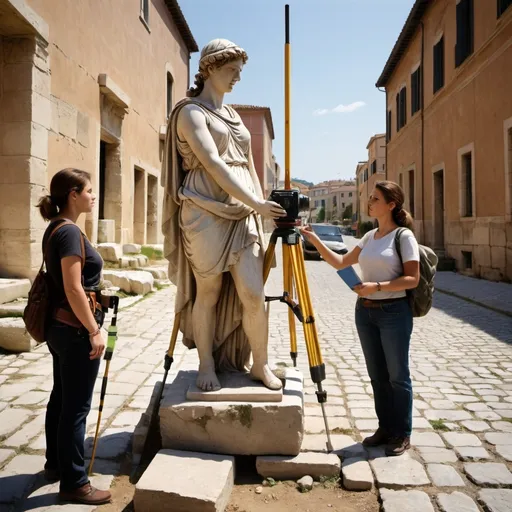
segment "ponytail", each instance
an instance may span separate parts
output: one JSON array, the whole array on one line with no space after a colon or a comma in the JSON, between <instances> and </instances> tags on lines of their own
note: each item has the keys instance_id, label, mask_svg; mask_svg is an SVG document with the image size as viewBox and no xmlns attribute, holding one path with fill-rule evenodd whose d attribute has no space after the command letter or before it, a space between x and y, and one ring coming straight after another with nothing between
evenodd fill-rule
<instances>
[{"instance_id":1,"label":"ponytail","mask_svg":"<svg viewBox=\"0 0 512 512\"><path fill-rule=\"evenodd\" d=\"M197 97L203 91L205 83L205 79L202 73L200 72L195 75L195 77L194 86L188 89L187 94L186 92L187 97Z\"/></svg>"},{"instance_id":2,"label":"ponytail","mask_svg":"<svg viewBox=\"0 0 512 512\"><path fill-rule=\"evenodd\" d=\"M57 216L59 212L57 205L52 201L52 197L50 195L46 195L41 197L37 205L39 209L41 215L45 221L49 221Z\"/></svg>"},{"instance_id":3,"label":"ponytail","mask_svg":"<svg viewBox=\"0 0 512 512\"><path fill-rule=\"evenodd\" d=\"M410 213L406 210L402 208L395 207L392 212L393 218L396 224L400 227L404 227L414 231L414 226L413 219Z\"/></svg>"}]
</instances>

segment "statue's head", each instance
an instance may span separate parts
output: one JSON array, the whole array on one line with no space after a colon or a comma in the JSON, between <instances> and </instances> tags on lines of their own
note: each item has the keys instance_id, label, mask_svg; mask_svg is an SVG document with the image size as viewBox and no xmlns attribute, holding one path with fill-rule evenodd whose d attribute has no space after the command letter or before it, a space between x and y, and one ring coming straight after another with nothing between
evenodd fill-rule
<instances>
[{"instance_id":1,"label":"statue's head","mask_svg":"<svg viewBox=\"0 0 512 512\"><path fill-rule=\"evenodd\" d=\"M228 40L224 39L215 39L211 41L202 49L199 64L199 71L195 76L195 86L191 87L187 93L188 97L195 97L199 95L203 89L206 81L211 80L214 88L223 93L231 92L234 85L240 80L240 76L243 66L247 62L248 57L245 51L240 47Z\"/></svg>"}]
</instances>

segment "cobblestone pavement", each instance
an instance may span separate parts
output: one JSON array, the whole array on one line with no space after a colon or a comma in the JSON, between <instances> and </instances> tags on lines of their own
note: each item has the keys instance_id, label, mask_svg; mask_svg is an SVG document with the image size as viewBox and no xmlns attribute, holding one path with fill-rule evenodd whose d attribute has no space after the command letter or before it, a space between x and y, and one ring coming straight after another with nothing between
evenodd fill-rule
<instances>
[{"instance_id":1,"label":"cobblestone pavement","mask_svg":"<svg viewBox=\"0 0 512 512\"><path fill-rule=\"evenodd\" d=\"M427 317L415 321L411 357L415 401L413 448L402 457L386 458L381 450L366 451L357 443L377 426L369 382L353 319L355 296L328 265L320 261L307 261L306 265L323 357L327 367L328 414L335 448L342 448L344 482L353 488L370 478L376 481L386 511L469 511L486 510L504 512L512 509L512 318L445 294L437 293L434 307ZM174 291L171 286L121 311L118 318L119 338L111 365L108 389L102 420L102 434L94 467L96 483L103 488L109 485L113 475L118 474L129 450L133 430L147 406L154 384L161 379L163 358L170 333ZM43 431L45 407L51 387L51 358L44 344L30 354L0 355L0 510L91 510L95 507L56 506L58 484L46 485L41 476L45 444ZM306 438L303 446L320 451L325 444L320 410L310 379L305 349L299 334L299 366L305 373ZM272 303L269 350L273 364L289 363L289 335L285 305ZM178 370L198 368L196 351L187 351L179 342L168 383ZM87 429L89 437L94 434L104 362L102 363ZM266 294L281 294L281 270L273 269ZM88 438L87 453L92 449Z\"/></svg>"}]
</instances>

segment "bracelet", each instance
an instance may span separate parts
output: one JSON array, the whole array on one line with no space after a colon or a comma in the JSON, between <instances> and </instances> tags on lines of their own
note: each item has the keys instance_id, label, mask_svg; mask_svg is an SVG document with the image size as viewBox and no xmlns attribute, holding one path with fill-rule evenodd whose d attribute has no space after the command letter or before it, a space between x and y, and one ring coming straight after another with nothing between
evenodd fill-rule
<instances>
[{"instance_id":1,"label":"bracelet","mask_svg":"<svg viewBox=\"0 0 512 512\"><path fill-rule=\"evenodd\" d=\"M91 338L97 335L101 332L101 329L99 327L94 331L89 333L89 337Z\"/></svg>"}]
</instances>

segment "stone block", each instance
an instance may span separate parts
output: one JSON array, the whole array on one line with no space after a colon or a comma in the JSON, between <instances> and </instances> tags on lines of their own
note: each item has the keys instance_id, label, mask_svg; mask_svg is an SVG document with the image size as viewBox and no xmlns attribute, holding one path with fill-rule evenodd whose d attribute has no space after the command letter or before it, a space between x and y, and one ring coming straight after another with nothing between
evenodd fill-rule
<instances>
[{"instance_id":1,"label":"stone block","mask_svg":"<svg viewBox=\"0 0 512 512\"><path fill-rule=\"evenodd\" d=\"M490 246L490 230L488 226L475 226L473 233L473 242L470 244L479 245L483 245ZM465 241L464 243L469 243Z\"/></svg>"},{"instance_id":2,"label":"stone block","mask_svg":"<svg viewBox=\"0 0 512 512\"><path fill-rule=\"evenodd\" d=\"M340 460L337 455L311 452L303 452L294 457L274 456L259 456L256 460L256 468L259 475L265 478L269 477L281 480L296 480L306 475L318 480L322 477L339 477L341 468Z\"/></svg>"},{"instance_id":3,"label":"stone block","mask_svg":"<svg viewBox=\"0 0 512 512\"><path fill-rule=\"evenodd\" d=\"M301 447L304 431L303 394L303 380L301 372L287 368L282 402L276 403L269 402L251 403L229 402L195 402L186 400L186 395L191 383L197 379L197 371L180 371L172 384L166 386L160 410L160 423L163 447L185 450L238 455L297 455Z\"/></svg>"},{"instance_id":4,"label":"stone block","mask_svg":"<svg viewBox=\"0 0 512 512\"><path fill-rule=\"evenodd\" d=\"M37 473L44 469L45 457L37 455L18 455L9 462L0 473L0 481L3 483L0 486L0 503L8 503L20 499L30 488L37 477Z\"/></svg>"},{"instance_id":5,"label":"stone block","mask_svg":"<svg viewBox=\"0 0 512 512\"><path fill-rule=\"evenodd\" d=\"M418 447L418 450L422 459L423 459L425 463L452 463L457 462L457 457L453 450L445 449L447 448L431 447Z\"/></svg>"},{"instance_id":6,"label":"stone block","mask_svg":"<svg viewBox=\"0 0 512 512\"><path fill-rule=\"evenodd\" d=\"M232 372L228 372L219 374L219 381L222 389L215 391L204 391L198 388L195 382L191 383L186 395L187 400L191 401L222 402L281 402L283 398L283 390L271 390L266 387L260 382L252 380L248 374Z\"/></svg>"},{"instance_id":7,"label":"stone block","mask_svg":"<svg viewBox=\"0 0 512 512\"><path fill-rule=\"evenodd\" d=\"M122 428L107 428L102 434L98 441L96 455L97 458L102 459L116 459L128 451L130 444L134 427L127 426ZM88 437L85 442L85 456L90 458L92 451L93 441L94 441L93 437Z\"/></svg>"},{"instance_id":8,"label":"stone block","mask_svg":"<svg viewBox=\"0 0 512 512\"><path fill-rule=\"evenodd\" d=\"M145 255L139 254L140 255L136 255L135 257L137 261L138 267L146 267L148 264L148 259Z\"/></svg>"},{"instance_id":9,"label":"stone block","mask_svg":"<svg viewBox=\"0 0 512 512\"><path fill-rule=\"evenodd\" d=\"M450 446L455 447L477 447L481 446L481 442L477 436L473 434L466 433L450 432L445 432L441 434L445 440Z\"/></svg>"},{"instance_id":10,"label":"stone block","mask_svg":"<svg viewBox=\"0 0 512 512\"><path fill-rule=\"evenodd\" d=\"M59 122L58 105L59 101L57 97L56 97L52 95L50 97L51 106L50 104L51 114L51 120L50 118L51 126L50 124L51 131L56 132L54 133L59 133Z\"/></svg>"},{"instance_id":11,"label":"stone block","mask_svg":"<svg viewBox=\"0 0 512 512\"><path fill-rule=\"evenodd\" d=\"M482 447L464 447L462 446L455 449L459 459L465 461L472 461L486 459L490 459L493 457Z\"/></svg>"},{"instance_id":12,"label":"stone block","mask_svg":"<svg viewBox=\"0 0 512 512\"><path fill-rule=\"evenodd\" d=\"M141 271L135 272L129 272L129 278L130 282L131 292L140 295L145 295L153 290L154 280L153 276L149 272Z\"/></svg>"},{"instance_id":13,"label":"stone block","mask_svg":"<svg viewBox=\"0 0 512 512\"><path fill-rule=\"evenodd\" d=\"M0 467L4 464L6 460L7 460L16 453L15 451L10 449L6 449L0 448Z\"/></svg>"},{"instance_id":14,"label":"stone block","mask_svg":"<svg viewBox=\"0 0 512 512\"><path fill-rule=\"evenodd\" d=\"M34 348L38 344L29 336L22 318L0 318L0 347L7 351L16 353L23 352L28 352Z\"/></svg>"},{"instance_id":15,"label":"stone block","mask_svg":"<svg viewBox=\"0 0 512 512\"><path fill-rule=\"evenodd\" d=\"M422 466L418 461L411 459L407 453L399 457L381 457L370 460L370 464L375 474L377 483L381 487L398 489L410 486L419 486L430 485L430 481Z\"/></svg>"},{"instance_id":16,"label":"stone block","mask_svg":"<svg viewBox=\"0 0 512 512\"><path fill-rule=\"evenodd\" d=\"M424 447L440 447L444 448L445 445L442 439L438 434L431 432L413 432L411 438L411 443L413 446Z\"/></svg>"},{"instance_id":17,"label":"stone block","mask_svg":"<svg viewBox=\"0 0 512 512\"><path fill-rule=\"evenodd\" d=\"M160 450L136 485L134 499L134 507L137 512L160 512L164 510L172 510L178 512L223 512L228 504L234 483L234 458L229 456L170 450Z\"/></svg>"},{"instance_id":18,"label":"stone block","mask_svg":"<svg viewBox=\"0 0 512 512\"><path fill-rule=\"evenodd\" d=\"M59 133L73 140L76 140L77 134L77 109L73 106L59 99L58 102L59 131Z\"/></svg>"},{"instance_id":19,"label":"stone block","mask_svg":"<svg viewBox=\"0 0 512 512\"><path fill-rule=\"evenodd\" d=\"M97 250L100 254L104 261L114 262L118 262L118 260L122 257L122 253L120 245L113 243L98 243Z\"/></svg>"},{"instance_id":20,"label":"stone block","mask_svg":"<svg viewBox=\"0 0 512 512\"><path fill-rule=\"evenodd\" d=\"M467 495L461 492L456 491L450 494L442 493L437 495L437 501L441 512L479 512L479 509L474 501Z\"/></svg>"},{"instance_id":21,"label":"stone block","mask_svg":"<svg viewBox=\"0 0 512 512\"><path fill-rule=\"evenodd\" d=\"M491 512L510 512L512 500L512 489L482 489L478 494L478 500L486 511Z\"/></svg>"},{"instance_id":22,"label":"stone block","mask_svg":"<svg viewBox=\"0 0 512 512\"><path fill-rule=\"evenodd\" d=\"M122 248L123 252L123 254L140 254L141 250L141 246L140 244L128 243L129 244L124 244Z\"/></svg>"},{"instance_id":23,"label":"stone block","mask_svg":"<svg viewBox=\"0 0 512 512\"><path fill-rule=\"evenodd\" d=\"M14 279L0 278L0 304L11 302L19 298L24 297L28 297L28 293L30 290L31 284L29 279Z\"/></svg>"},{"instance_id":24,"label":"stone block","mask_svg":"<svg viewBox=\"0 0 512 512\"><path fill-rule=\"evenodd\" d=\"M435 512L429 497L425 492L419 491L395 491L387 489L381 489L380 494L382 501L382 508L383 512Z\"/></svg>"},{"instance_id":25,"label":"stone block","mask_svg":"<svg viewBox=\"0 0 512 512\"><path fill-rule=\"evenodd\" d=\"M476 245L480 243L475 241L474 233L475 229L475 221L466 221L462 223L463 241L463 245ZM488 228L486 228L488 233Z\"/></svg>"},{"instance_id":26,"label":"stone block","mask_svg":"<svg viewBox=\"0 0 512 512\"><path fill-rule=\"evenodd\" d=\"M492 223L490 227L490 245L493 247L506 247L507 243L506 231L505 224Z\"/></svg>"},{"instance_id":27,"label":"stone block","mask_svg":"<svg viewBox=\"0 0 512 512\"><path fill-rule=\"evenodd\" d=\"M491 265L493 269L497 269L504 272L506 265L506 251L504 247L491 247L491 261L492 265Z\"/></svg>"},{"instance_id":28,"label":"stone block","mask_svg":"<svg viewBox=\"0 0 512 512\"><path fill-rule=\"evenodd\" d=\"M16 62L4 65L3 70L3 88L4 92L30 91L33 87L34 77L34 66L32 62L28 61L29 62Z\"/></svg>"},{"instance_id":29,"label":"stone block","mask_svg":"<svg viewBox=\"0 0 512 512\"><path fill-rule=\"evenodd\" d=\"M32 121L37 124L41 125L43 127L47 130L51 128L51 103L49 98L35 92L34 92L31 99L32 115Z\"/></svg>"},{"instance_id":30,"label":"stone block","mask_svg":"<svg viewBox=\"0 0 512 512\"><path fill-rule=\"evenodd\" d=\"M491 281L498 282L502 281L503 277L503 272L500 270L486 267L482 267L484 268L481 268L480 273L478 277L480 277L485 280Z\"/></svg>"},{"instance_id":31,"label":"stone block","mask_svg":"<svg viewBox=\"0 0 512 512\"><path fill-rule=\"evenodd\" d=\"M89 147L89 117L85 114L79 111L78 110L77 117L77 140L81 145L85 147Z\"/></svg>"},{"instance_id":32,"label":"stone block","mask_svg":"<svg viewBox=\"0 0 512 512\"><path fill-rule=\"evenodd\" d=\"M433 485L440 487L461 486L465 486L464 482L460 476L454 468L448 465L434 463L436 464L428 464L427 467L428 474L432 481Z\"/></svg>"},{"instance_id":33,"label":"stone block","mask_svg":"<svg viewBox=\"0 0 512 512\"><path fill-rule=\"evenodd\" d=\"M512 486L512 474L508 469L506 465L502 463L491 463L486 462L482 463L464 463L464 470L469 479L477 485L482 486Z\"/></svg>"},{"instance_id":34,"label":"stone block","mask_svg":"<svg viewBox=\"0 0 512 512\"><path fill-rule=\"evenodd\" d=\"M486 441L491 444L498 445L512 445L512 434L507 433L503 433L489 432L484 435Z\"/></svg>"},{"instance_id":35,"label":"stone block","mask_svg":"<svg viewBox=\"0 0 512 512\"><path fill-rule=\"evenodd\" d=\"M359 491L370 490L373 485L373 475L369 464L366 459L360 458L349 458L343 460L342 469L343 484L345 488L351 491Z\"/></svg>"},{"instance_id":36,"label":"stone block","mask_svg":"<svg viewBox=\"0 0 512 512\"><path fill-rule=\"evenodd\" d=\"M452 223L454 224L450 224L448 229L450 242L455 245L459 245L463 243L463 239L462 226L458 223Z\"/></svg>"},{"instance_id":37,"label":"stone block","mask_svg":"<svg viewBox=\"0 0 512 512\"><path fill-rule=\"evenodd\" d=\"M487 267L491 267L491 246L475 246L474 248L473 255L475 263L478 266Z\"/></svg>"},{"instance_id":38,"label":"stone block","mask_svg":"<svg viewBox=\"0 0 512 512\"><path fill-rule=\"evenodd\" d=\"M357 442L351 437L347 435L337 434L331 434L331 441L333 449L333 453L337 455L343 459L348 458L360 458L367 459L368 455L366 450L361 443ZM326 440L326 434L305 434L300 451L307 452L320 452L327 453Z\"/></svg>"},{"instance_id":39,"label":"stone block","mask_svg":"<svg viewBox=\"0 0 512 512\"><path fill-rule=\"evenodd\" d=\"M98 243L100 244L104 243L115 244L115 220L111 219L99 219L98 222ZM116 255L121 252L116 250Z\"/></svg>"},{"instance_id":40,"label":"stone block","mask_svg":"<svg viewBox=\"0 0 512 512\"><path fill-rule=\"evenodd\" d=\"M24 62L33 62L34 58L35 44L35 40L30 37L21 37L13 38L9 37L3 42L4 52L4 62L8 64Z\"/></svg>"}]
</instances>

